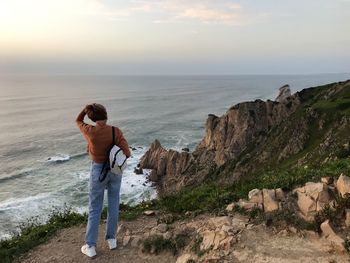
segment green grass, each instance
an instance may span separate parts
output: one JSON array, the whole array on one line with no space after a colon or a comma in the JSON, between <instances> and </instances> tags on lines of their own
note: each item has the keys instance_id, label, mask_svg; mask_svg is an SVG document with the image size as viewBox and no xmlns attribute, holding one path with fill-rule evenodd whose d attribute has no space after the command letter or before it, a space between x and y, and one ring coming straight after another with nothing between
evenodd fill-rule
<instances>
[{"instance_id":1,"label":"green grass","mask_svg":"<svg viewBox=\"0 0 350 263\"><path fill-rule=\"evenodd\" d=\"M12 239L8 240L4 240L0 242L0 258L2 263L11 262L18 258L21 255L28 251L34 247L47 241L60 229L86 223L87 215L82 215L77 213L70 208L66 208L61 211L60 210L56 210L51 213L50 218L46 224L40 224L37 218L33 218L29 220L26 224L20 226L20 234L15 235Z\"/></svg>"},{"instance_id":2,"label":"green grass","mask_svg":"<svg viewBox=\"0 0 350 263\"><path fill-rule=\"evenodd\" d=\"M167 196L160 199L159 203L160 207L167 210L171 212L179 213L183 213L187 211L198 211L205 212L209 211L212 212L216 210L222 209L226 204L231 203L234 199L231 191L227 187L223 187L216 185L213 182L208 184L203 184L199 186L189 188L185 188L175 195Z\"/></svg>"},{"instance_id":3,"label":"green grass","mask_svg":"<svg viewBox=\"0 0 350 263\"><path fill-rule=\"evenodd\" d=\"M126 204L120 204L120 217L122 220L129 221L133 220L137 218L146 210L158 209L158 203L156 200L153 200L149 201L143 201L140 203L134 206L124 205Z\"/></svg>"},{"instance_id":4,"label":"green grass","mask_svg":"<svg viewBox=\"0 0 350 263\"><path fill-rule=\"evenodd\" d=\"M212 183L203 184L195 187L185 188L176 195L168 196L156 201L143 202L136 206L132 207L124 205L120 206L121 211L120 215L123 220L132 220L138 217L147 209L159 209L182 214L188 211L206 212L217 213L222 211L226 205L239 198L246 198L249 191L255 188L276 188L291 189L296 186L301 185L309 181L316 181L323 176L327 176L338 177L342 172L350 176L350 159L346 158L319 166L297 167L288 170L274 171L268 171L261 174L255 174L247 180L241 180L231 186L222 186ZM0 254L1 262L11 262L34 247L47 241L60 229L86 223L88 216L79 214L67 208L62 211L55 210L46 224L42 225L35 219L29 220L26 225L21 226L21 234L15 236L10 240L0 241ZM157 245L156 251L164 250L168 250L173 252L181 246L181 239L169 241L155 239L149 241ZM300 221L290 214L286 215L279 212L274 218L289 218L292 225L301 225ZM106 218L106 208L102 214L102 218ZM320 216L321 219L326 216L325 214ZM302 228L310 228L308 225Z\"/></svg>"},{"instance_id":5,"label":"green grass","mask_svg":"<svg viewBox=\"0 0 350 263\"><path fill-rule=\"evenodd\" d=\"M350 166L349 151L338 148L335 153L340 160L324 164L319 164L322 157L317 155L318 144L324 139L325 133L344 116L350 116L350 89L349 85L325 100L325 96L333 84L321 87L305 90L300 93L302 100L302 107L290 117L290 124L285 128L292 131L302 119L307 120L307 109L310 107L316 111L320 117L313 120L309 124L309 137L303 151L290 157L281 163L272 158L268 163L258 164L256 172L244 177L230 186L222 186L217 183L221 177L230 176L238 161L245 162L252 162L245 154L254 152L255 142L247 146L246 152L242 154L241 159L230 162L223 168L212 171L207 182L200 185L185 188L175 195L167 196L155 201L143 202L133 207L121 204L120 209L120 218L124 220L133 220L140 216L147 209L159 209L182 214L188 211L221 213L227 204L240 198L246 198L249 191L255 188L262 189L282 188L288 190L310 181L317 181L323 176L338 177L342 172L350 176ZM86 223L88 215L81 215L68 208L61 211L53 211L47 224L40 224L37 219L33 218L24 225L20 226L21 234L16 235L10 240L0 241L0 258L2 263L11 262L34 247L47 241L60 229ZM158 237L146 241L146 247L159 251L164 250L177 251L184 244L181 239L165 240ZM274 152L286 143L282 140L289 140L289 135L285 134L281 137L279 131L274 127L268 134L271 138L278 136L279 141L268 144L266 150ZM290 224L299 225L303 224L295 216L285 211L274 214L274 219L285 218ZM338 138L340 144L349 138L347 127L342 130L336 130L334 136ZM295 165L299 159L307 154L313 155L307 166L299 167ZM327 217L331 218L337 218L330 210L326 209L317 217L320 221ZM321 117L325 122L324 129L319 129L318 122ZM107 210L103 209L102 218L106 218ZM194 172L201 167L193 166Z\"/></svg>"},{"instance_id":6,"label":"green grass","mask_svg":"<svg viewBox=\"0 0 350 263\"><path fill-rule=\"evenodd\" d=\"M15 234L10 240L4 240L0 241L0 255L1 263L13 262L19 258L23 254L35 247L47 241L56 234L58 230L78 225L87 223L87 214L82 215L78 213L71 208L67 207L60 210L56 209L49 215L49 220L44 224L40 222L39 218L34 217L30 219L24 224L19 226L20 230L19 233ZM154 209L157 204L153 200L148 202L142 202L136 206L130 206L122 204L120 206L120 218L123 220L133 220L142 214L143 211L149 209ZM103 209L101 219L107 219L107 208Z\"/></svg>"},{"instance_id":7,"label":"green grass","mask_svg":"<svg viewBox=\"0 0 350 263\"><path fill-rule=\"evenodd\" d=\"M295 187L310 181L317 181L324 176L338 177L342 173L350 175L350 159L348 158L321 165L315 165L290 168L286 170L282 169L256 173L252 175L247 179L242 179L230 186L222 186L215 184L215 182L208 183L193 187L184 188L177 194L165 197L159 200L159 206L171 212L179 213L183 213L187 211L214 212L220 212L227 204L240 198L247 198L248 192L255 188L261 189L266 188L268 189L281 188L285 190L290 190Z\"/></svg>"}]
</instances>

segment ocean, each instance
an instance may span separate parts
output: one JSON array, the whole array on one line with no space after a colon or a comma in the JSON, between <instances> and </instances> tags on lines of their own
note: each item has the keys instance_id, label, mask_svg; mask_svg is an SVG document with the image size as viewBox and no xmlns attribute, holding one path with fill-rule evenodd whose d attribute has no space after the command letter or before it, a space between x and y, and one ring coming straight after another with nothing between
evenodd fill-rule
<instances>
[{"instance_id":1,"label":"ocean","mask_svg":"<svg viewBox=\"0 0 350 263\"><path fill-rule=\"evenodd\" d=\"M211 113L221 115L231 106L239 102L258 99L274 99L278 94L278 88L289 83L293 92L309 87L350 79L350 74L288 75L197 76L85 76L38 76L0 75L0 239L8 238L18 230L18 226L33 216L44 222L52 210L69 206L80 212L86 212L88 201L88 183L90 162L86 152L86 143L75 124L75 118L83 107L88 103L97 102L106 106L110 124L120 127L134 151L128 167L124 173L121 194L122 203L135 204L141 201L156 198L156 190L147 180L147 171L142 175L135 175L134 170L140 158L155 139L159 139L164 147L180 150L185 147L193 150L203 137L207 115Z\"/></svg>"}]
</instances>

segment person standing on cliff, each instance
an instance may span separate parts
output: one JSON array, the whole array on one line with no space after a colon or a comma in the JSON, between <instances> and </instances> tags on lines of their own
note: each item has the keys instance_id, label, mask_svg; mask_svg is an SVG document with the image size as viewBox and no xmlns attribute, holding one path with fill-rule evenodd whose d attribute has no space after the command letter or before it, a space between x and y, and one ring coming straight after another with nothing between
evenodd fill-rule
<instances>
[{"instance_id":1,"label":"person standing on cliff","mask_svg":"<svg viewBox=\"0 0 350 263\"><path fill-rule=\"evenodd\" d=\"M107 189L108 203L108 212L105 238L111 250L117 248L116 231L119 215L119 208L120 190L122 175L112 173L109 168L109 152L113 145L113 135L112 126L107 125L107 112L104 106L100 104L94 103L88 105L81 111L76 119L76 123L88 144L88 151L91 161L91 166L89 184L89 212L85 240L86 244L81 247L81 252L91 258L96 256L96 246L98 235L99 225L103 206L104 190ZM130 157L131 153L127 142L123 135L122 131L118 128L114 126L115 132L115 141L118 147L120 147L126 156ZM89 125L83 121L86 114L96 125Z\"/></svg>"}]
</instances>

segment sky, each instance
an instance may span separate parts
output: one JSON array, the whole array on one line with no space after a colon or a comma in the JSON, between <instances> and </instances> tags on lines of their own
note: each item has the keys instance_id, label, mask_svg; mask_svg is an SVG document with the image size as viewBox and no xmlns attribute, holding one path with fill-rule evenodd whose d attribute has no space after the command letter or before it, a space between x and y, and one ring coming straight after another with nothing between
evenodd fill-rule
<instances>
[{"instance_id":1,"label":"sky","mask_svg":"<svg viewBox=\"0 0 350 263\"><path fill-rule=\"evenodd\" d=\"M118 75L199 74L302 74L327 73L350 73L350 0L172 0L4 0L0 0L0 74L114 74Z\"/></svg>"}]
</instances>

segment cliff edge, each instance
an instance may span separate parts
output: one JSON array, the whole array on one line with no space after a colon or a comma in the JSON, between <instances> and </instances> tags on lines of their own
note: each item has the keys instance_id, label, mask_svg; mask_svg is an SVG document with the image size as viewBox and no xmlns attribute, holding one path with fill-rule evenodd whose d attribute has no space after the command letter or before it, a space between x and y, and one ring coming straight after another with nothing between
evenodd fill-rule
<instances>
[{"instance_id":1,"label":"cliff edge","mask_svg":"<svg viewBox=\"0 0 350 263\"><path fill-rule=\"evenodd\" d=\"M292 166L299 166L309 164L321 164L337 158L343 158L349 155L350 129L350 80L306 89L291 95L288 85L282 87L276 101L267 100L267 101L258 100L240 103L231 107L225 114L219 117L210 113L207 119L204 137L192 153L164 149L157 139L142 158L140 164L142 168L153 169L151 180L156 181L160 196L172 194L177 192L185 186L198 185L205 181L212 181L219 184L231 185L239 180L280 167L287 169Z\"/></svg>"}]
</instances>

